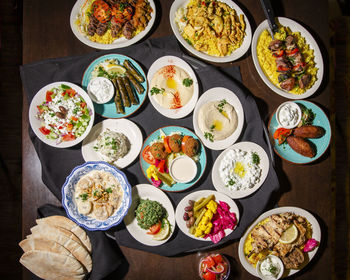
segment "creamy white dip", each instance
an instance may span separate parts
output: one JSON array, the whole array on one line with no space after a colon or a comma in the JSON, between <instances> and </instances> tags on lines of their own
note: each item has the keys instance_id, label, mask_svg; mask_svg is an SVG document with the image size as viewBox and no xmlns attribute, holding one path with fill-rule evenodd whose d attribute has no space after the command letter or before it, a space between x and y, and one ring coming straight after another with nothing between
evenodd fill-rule
<instances>
[{"instance_id":1,"label":"creamy white dip","mask_svg":"<svg viewBox=\"0 0 350 280\"><path fill-rule=\"evenodd\" d=\"M93 101L100 104L108 102L113 96L114 94L114 87L111 81L106 78L102 77L97 77L93 79L89 82L88 88L88 92Z\"/></svg>"},{"instance_id":2,"label":"creamy white dip","mask_svg":"<svg viewBox=\"0 0 350 280\"><path fill-rule=\"evenodd\" d=\"M279 122L281 126L287 128L291 128L295 127L299 123L301 115L301 111L298 105L293 102L287 102L289 103L281 104L283 105L279 108L277 117Z\"/></svg>"},{"instance_id":3,"label":"creamy white dip","mask_svg":"<svg viewBox=\"0 0 350 280\"><path fill-rule=\"evenodd\" d=\"M268 256L260 263L260 267L259 268L262 275L263 276L268 277L275 278L277 279L279 274L281 270L280 261L279 263L278 259L272 256Z\"/></svg>"},{"instance_id":4,"label":"creamy white dip","mask_svg":"<svg viewBox=\"0 0 350 280\"><path fill-rule=\"evenodd\" d=\"M169 171L171 176L175 181L184 183L189 182L195 178L197 171L197 167L195 161L190 158L191 157L185 156L181 156L176 158L171 162Z\"/></svg>"}]
</instances>

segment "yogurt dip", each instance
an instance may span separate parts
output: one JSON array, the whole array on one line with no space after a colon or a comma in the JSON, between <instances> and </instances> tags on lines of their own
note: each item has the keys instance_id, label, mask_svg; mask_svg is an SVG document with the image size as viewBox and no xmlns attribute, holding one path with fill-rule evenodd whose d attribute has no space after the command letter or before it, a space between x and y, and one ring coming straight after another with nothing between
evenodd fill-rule
<instances>
[{"instance_id":1,"label":"yogurt dip","mask_svg":"<svg viewBox=\"0 0 350 280\"><path fill-rule=\"evenodd\" d=\"M284 128L290 129L296 127L300 121L302 113L300 108L296 103L289 101L288 102L282 103L277 110L277 120L280 125Z\"/></svg>"},{"instance_id":2,"label":"yogurt dip","mask_svg":"<svg viewBox=\"0 0 350 280\"><path fill-rule=\"evenodd\" d=\"M89 82L88 86L87 91L91 98L95 103L102 104L107 102L111 100L114 94L114 88L113 84L109 79L102 77L96 77Z\"/></svg>"},{"instance_id":3,"label":"yogurt dip","mask_svg":"<svg viewBox=\"0 0 350 280\"><path fill-rule=\"evenodd\" d=\"M257 267L258 274L263 278L261 279L278 279L282 276L284 267L282 262L278 257L273 255L270 255L260 261Z\"/></svg>"},{"instance_id":4,"label":"yogurt dip","mask_svg":"<svg viewBox=\"0 0 350 280\"><path fill-rule=\"evenodd\" d=\"M187 156L179 156L181 157L176 157L171 163L170 165L169 172L171 176L176 182L185 183L192 181L195 177L197 173L197 166L194 160Z\"/></svg>"}]
</instances>

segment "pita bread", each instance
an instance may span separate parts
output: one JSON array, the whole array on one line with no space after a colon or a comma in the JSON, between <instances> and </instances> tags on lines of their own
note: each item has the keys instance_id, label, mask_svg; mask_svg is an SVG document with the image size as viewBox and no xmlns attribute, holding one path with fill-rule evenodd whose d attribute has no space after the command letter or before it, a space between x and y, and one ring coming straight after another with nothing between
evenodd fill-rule
<instances>
[{"instance_id":1,"label":"pita bread","mask_svg":"<svg viewBox=\"0 0 350 280\"><path fill-rule=\"evenodd\" d=\"M47 240L52 240L58 243L70 251L74 257L84 265L88 272L90 272L92 268L92 260L90 255L84 246L70 238L64 234L55 227L38 225L31 229L32 235L27 236L27 238L39 238Z\"/></svg>"},{"instance_id":2,"label":"pita bread","mask_svg":"<svg viewBox=\"0 0 350 280\"><path fill-rule=\"evenodd\" d=\"M40 238L28 238L30 239L25 239L20 242L19 245L23 250L25 252L31 251L32 250L45 251L59 254L67 256L74 257L70 252L70 251L58 243L52 240L47 240Z\"/></svg>"},{"instance_id":3,"label":"pita bread","mask_svg":"<svg viewBox=\"0 0 350 280\"><path fill-rule=\"evenodd\" d=\"M39 224L41 225L37 225L31 228L31 232L34 233L36 233L42 231L44 232L51 231L59 232L60 234L64 235L80 244L84 247L85 247L83 243L81 241L75 234L64 228L60 227L53 226L45 224Z\"/></svg>"},{"instance_id":4,"label":"pita bread","mask_svg":"<svg viewBox=\"0 0 350 280\"><path fill-rule=\"evenodd\" d=\"M74 222L71 220L63 216L59 216L55 215L57 216L50 216L45 218L39 219L36 220L37 224L39 225L44 224L57 227L61 227L65 229L70 231L78 237L83 245L85 246L89 253L91 253L91 244L90 240L85 231Z\"/></svg>"},{"instance_id":5,"label":"pita bread","mask_svg":"<svg viewBox=\"0 0 350 280\"><path fill-rule=\"evenodd\" d=\"M33 250L27 252L23 254L19 262L32 272L38 276L44 279L50 280L59 279L83 279L85 276L84 269L80 263L76 259L71 257L49 252L43 251Z\"/></svg>"}]
</instances>

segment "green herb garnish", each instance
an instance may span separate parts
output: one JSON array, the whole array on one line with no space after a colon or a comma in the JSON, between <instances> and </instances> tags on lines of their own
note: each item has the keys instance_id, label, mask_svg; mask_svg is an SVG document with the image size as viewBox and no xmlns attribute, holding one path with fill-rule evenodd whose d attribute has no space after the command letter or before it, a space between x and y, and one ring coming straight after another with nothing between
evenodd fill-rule
<instances>
[{"instance_id":1,"label":"green herb garnish","mask_svg":"<svg viewBox=\"0 0 350 280\"><path fill-rule=\"evenodd\" d=\"M112 193L112 189L111 188L107 188L105 191L108 193Z\"/></svg>"},{"instance_id":2,"label":"green herb garnish","mask_svg":"<svg viewBox=\"0 0 350 280\"><path fill-rule=\"evenodd\" d=\"M70 89L72 88L66 85L62 84L61 83L61 88L64 90Z\"/></svg>"},{"instance_id":3,"label":"green herb garnish","mask_svg":"<svg viewBox=\"0 0 350 280\"><path fill-rule=\"evenodd\" d=\"M158 94L162 94L166 91L165 90L164 88L158 89L160 88L153 87L150 92L151 92L151 95Z\"/></svg>"},{"instance_id":4,"label":"green herb garnish","mask_svg":"<svg viewBox=\"0 0 350 280\"><path fill-rule=\"evenodd\" d=\"M82 201L86 201L88 198L88 194L86 193L81 194L79 195L82 200Z\"/></svg>"},{"instance_id":5,"label":"green herb garnish","mask_svg":"<svg viewBox=\"0 0 350 280\"><path fill-rule=\"evenodd\" d=\"M259 155L255 152L252 153L252 158L253 164L259 165L258 164L260 163L260 159Z\"/></svg>"},{"instance_id":6,"label":"green herb garnish","mask_svg":"<svg viewBox=\"0 0 350 280\"><path fill-rule=\"evenodd\" d=\"M210 142L214 142L214 135L213 134L209 132L205 132L204 135L204 137L210 141Z\"/></svg>"},{"instance_id":7,"label":"green herb garnish","mask_svg":"<svg viewBox=\"0 0 350 280\"><path fill-rule=\"evenodd\" d=\"M189 45L190 43L191 47L193 44L189 39L185 39Z\"/></svg>"},{"instance_id":8,"label":"green herb garnish","mask_svg":"<svg viewBox=\"0 0 350 280\"><path fill-rule=\"evenodd\" d=\"M187 87L189 87L193 84L193 80L189 78L185 78L183 81L183 85Z\"/></svg>"},{"instance_id":9,"label":"green herb garnish","mask_svg":"<svg viewBox=\"0 0 350 280\"><path fill-rule=\"evenodd\" d=\"M234 182L231 178L230 181L227 183L231 186L233 186L235 184L235 180Z\"/></svg>"}]
</instances>

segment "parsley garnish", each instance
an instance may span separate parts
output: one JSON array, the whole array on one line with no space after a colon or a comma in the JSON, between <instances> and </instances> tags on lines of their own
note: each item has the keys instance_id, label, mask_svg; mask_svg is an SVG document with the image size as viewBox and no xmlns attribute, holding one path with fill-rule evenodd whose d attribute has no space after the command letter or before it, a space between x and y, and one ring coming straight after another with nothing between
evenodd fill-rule
<instances>
[{"instance_id":1,"label":"parsley garnish","mask_svg":"<svg viewBox=\"0 0 350 280\"><path fill-rule=\"evenodd\" d=\"M87 193L84 193L79 195L81 197L82 201L86 201L88 198L88 194Z\"/></svg>"},{"instance_id":2,"label":"parsley garnish","mask_svg":"<svg viewBox=\"0 0 350 280\"><path fill-rule=\"evenodd\" d=\"M111 188L107 188L105 191L108 193L112 193L112 189Z\"/></svg>"},{"instance_id":3,"label":"parsley garnish","mask_svg":"<svg viewBox=\"0 0 350 280\"><path fill-rule=\"evenodd\" d=\"M158 94L163 94L165 90L164 88L158 89L160 88L153 87L150 92L151 92L151 95Z\"/></svg>"},{"instance_id":4,"label":"parsley garnish","mask_svg":"<svg viewBox=\"0 0 350 280\"><path fill-rule=\"evenodd\" d=\"M209 132L205 132L204 135L204 137L210 141L210 142L214 142L214 135L213 134Z\"/></svg>"},{"instance_id":5,"label":"parsley garnish","mask_svg":"<svg viewBox=\"0 0 350 280\"><path fill-rule=\"evenodd\" d=\"M235 184L235 180L234 182L231 178L230 181L227 183L231 186L233 186Z\"/></svg>"},{"instance_id":6,"label":"parsley garnish","mask_svg":"<svg viewBox=\"0 0 350 280\"><path fill-rule=\"evenodd\" d=\"M210 130L212 133L215 128L216 127L214 123L210 128Z\"/></svg>"},{"instance_id":7,"label":"parsley garnish","mask_svg":"<svg viewBox=\"0 0 350 280\"><path fill-rule=\"evenodd\" d=\"M260 163L260 159L259 155L255 152L252 153L252 158L253 164L259 165L258 164Z\"/></svg>"},{"instance_id":8,"label":"parsley garnish","mask_svg":"<svg viewBox=\"0 0 350 280\"><path fill-rule=\"evenodd\" d=\"M183 81L183 85L187 87L189 87L193 84L193 80L189 78L185 78Z\"/></svg>"},{"instance_id":9,"label":"parsley garnish","mask_svg":"<svg viewBox=\"0 0 350 280\"><path fill-rule=\"evenodd\" d=\"M189 45L190 43L191 47L193 45L191 41L189 39L185 39Z\"/></svg>"}]
</instances>

